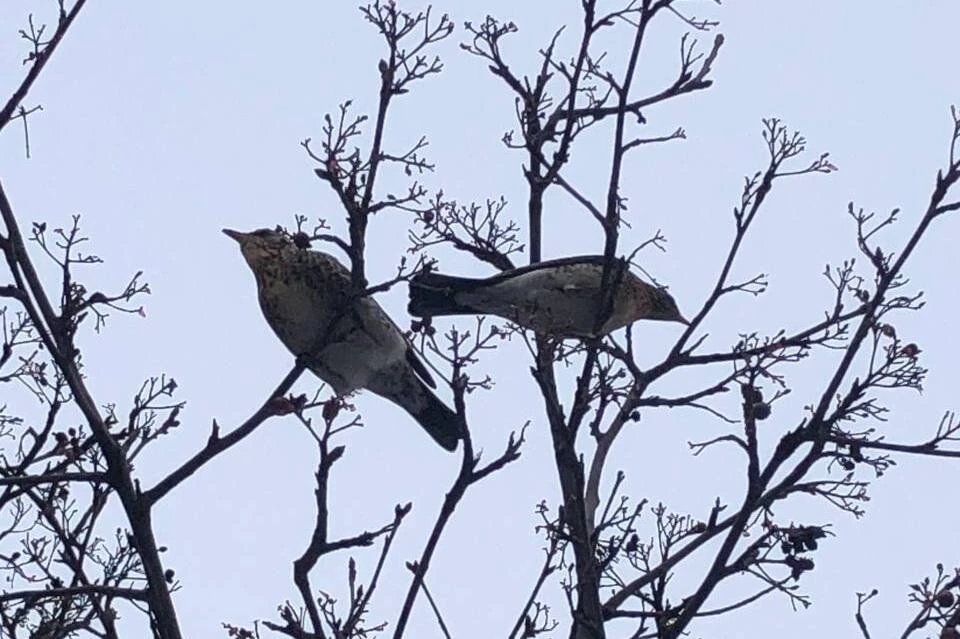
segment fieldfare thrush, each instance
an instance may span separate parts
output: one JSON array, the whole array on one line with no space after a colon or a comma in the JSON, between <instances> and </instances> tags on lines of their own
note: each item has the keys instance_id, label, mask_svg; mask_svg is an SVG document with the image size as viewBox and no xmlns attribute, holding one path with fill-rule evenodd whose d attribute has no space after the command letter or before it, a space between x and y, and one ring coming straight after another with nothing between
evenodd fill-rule
<instances>
[{"instance_id":1,"label":"fieldfare thrush","mask_svg":"<svg viewBox=\"0 0 960 639\"><path fill-rule=\"evenodd\" d=\"M492 314L506 319L528 329L558 337L599 337L642 319L672 321L688 324L670 294L664 289L645 282L632 273L626 261L619 259L612 261L608 281L612 294L605 295L601 292L605 258L602 254L550 260L506 271L488 278L469 278L446 275L430 271L421 272L410 281L408 310L412 316L427 317L472 314Z\"/></svg>"},{"instance_id":2,"label":"fieldfare thrush","mask_svg":"<svg viewBox=\"0 0 960 639\"><path fill-rule=\"evenodd\" d=\"M456 450L461 430L458 416L432 393L436 384L401 331L376 301L353 286L350 271L334 257L326 253L297 247L291 238L278 230L262 229L247 233L224 229L224 233L238 242L245 260L255 275L260 305L266 320L282 343L316 375L340 396L358 389L368 389L405 409L439 445L450 451Z\"/></svg>"}]
</instances>

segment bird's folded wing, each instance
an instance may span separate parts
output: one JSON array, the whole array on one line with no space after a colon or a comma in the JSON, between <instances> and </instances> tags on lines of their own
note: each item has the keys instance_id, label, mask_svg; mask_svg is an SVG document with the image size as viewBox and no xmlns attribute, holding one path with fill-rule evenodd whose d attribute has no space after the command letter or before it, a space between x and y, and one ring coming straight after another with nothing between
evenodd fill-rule
<instances>
[{"instance_id":1,"label":"bird's folded wing","mask_svg":"<svg viewBox=\"0 0 960 639\"><path fill-rule=\"evenodd\" d=\"M437 388L436 383L426 366L420 359L409 340L393 319L386 312L372 296L370 296L371 301L379 307L385 318L389 321L393 328L404 341L406 345L405 358L408 363L427 386L433 389Z\"/></svg>"},{"instance_id":2,"label":"bird's folded wing","mask_svg":"<svg viewBox=\"0 0 960 639\"><path fill-rule=\"evenodd\" d=\"M420 359L412 346L408 345L406 353L406 359L417 374L431 389L436 389L436 383L426 366Z\"/></svg>"}]
</instances>

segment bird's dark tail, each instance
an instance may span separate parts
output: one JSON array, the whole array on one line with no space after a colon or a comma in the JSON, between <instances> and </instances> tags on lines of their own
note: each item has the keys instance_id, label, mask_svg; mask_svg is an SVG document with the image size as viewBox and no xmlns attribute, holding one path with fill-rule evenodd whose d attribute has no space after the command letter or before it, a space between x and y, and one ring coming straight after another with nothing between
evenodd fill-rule
<instances>
[{"instance_id":1,"label":"bird's dark tail","mask_svg":"<svg viewBox=\"0 0 960 639\"><path fill-rule=\"evenodd\" d=\"M417 374L405 359L383 370L376 376L368 381L367 389L392 401L408 412L438 444L448 451L456 450L462 431L460 417L437 397Z\"/></svg>"},{"instance_id":2,"label":"bird's dark tail","mask_svg":"<svg viewBox=\"0 0 960 639\"><path fill-rule=\"evenodd\" d=\"M408 311L411 315L419 317L427 317L472 314L479 314L483 312L457 300L458 294L473 290L485 284L485 280L445 275L433 272L422 272L409 281L409 298Z\"/></svg>"},{"instance_id":3,"label":"bird's dark tail","mask_svg":"<svg viewBox=\"0 0 960 639\"><path fill-rule=\"evenodd\" d=\"M455 451L461 436L461 428L460 419L454 411L449 408L430 391L424 388L426 397L421 406L404 406L423 428L440 446L449 451Z\"/></svg>"}]
</instances>

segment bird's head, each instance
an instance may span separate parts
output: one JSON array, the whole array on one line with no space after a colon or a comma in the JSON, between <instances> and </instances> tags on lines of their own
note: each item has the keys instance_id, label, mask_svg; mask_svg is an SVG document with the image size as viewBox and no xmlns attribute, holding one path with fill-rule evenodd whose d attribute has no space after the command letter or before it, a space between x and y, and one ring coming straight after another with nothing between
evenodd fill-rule
<instances>
[{"instance_id":1,"label":"bird's head","mask_svg":"<svg viewBox=\"0 0 960 639\"><path fill-rule=\"evenodd\" d=\"M685 324L690 323L680 312L674 299L664 288L653 286L649 286L649 294L643 319L670 321L674 321Z\"/></svg>"},{"instance_id":2,"label":"bird's head","mask_svg":"<svg viewBox=\"0 0 960 639\"><path fill-rule=\"evenodd\" d=\"M225 228L222 232L239 243L243 256L252 268L266 260L274 259L281 253L294 247L293 242L279 229L272 229L265 228L247 232L242 232Z\"/></svg>"}]
</instances>

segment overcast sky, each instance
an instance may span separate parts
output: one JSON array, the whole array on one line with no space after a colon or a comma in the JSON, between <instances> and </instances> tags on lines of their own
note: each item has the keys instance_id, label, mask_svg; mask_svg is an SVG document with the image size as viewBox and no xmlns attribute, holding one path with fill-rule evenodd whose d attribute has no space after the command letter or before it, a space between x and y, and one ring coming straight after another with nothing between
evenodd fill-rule
<instances>
[{"instance_id":1,"label":"overcast sky","mask_svg":"<svg viewBox=\"0 0 960 639\"><path fill-rule=\"evenodd\" d=\"M30 120L30 160L17 123L0 135L0 175L23 224L42 219L57 227L79 212L92 246L107 265L86 271L90 288L121 287L130 273L143 269L154 293L145 302L146 317L113 316L105 334L83 338L89 382L99 404L116 403L123 411L144 377L173 374L188 405L180 430L154 446L136 471L146 486L205 444L213 417L226 429L250 415L293 363L259 315L253 279L234 244L219 230L289 224L294 214L326 218L340 231L344 215L298 142L321 134L323 115L348 98L360 113L374 108L383 48L352 2L208 3L105 1L89 3L24 106L44 105ZM947 161L951 104L960 101L956 67L960 4L950 0L818 3L733 0L683 3L690 13L718 18L726 41L715 67L715 87L647 111L647 135L665 135L681 125L689 138L636 152L623 175L633 228L624 235L625 251L660 229L669 239L668 253L646 252L643 264L691 314L708 294L727 248L744 175L764 168L761 118L777 115L808 137L810 159L828 150L839 173L792 178L777 185L735 270L739 277L769 274L768 294L727 298L703 326L710 350L729 348L741 332L800 328L820 318L832 299L823 266L855 255L854 228L845 212L849 200L869 210L903 209L902 222L887 235L885 245L896 251L926 205L936 172ZM311 531L316 451L296 421L275 419L171 494L158 508L154 525L182 586L175 599L186 637L218 637L220 621L247 625L255 618L275 619L276 604L292 598L291 561L301 553ZM777 506L779 523L836 524L800 585L815 605L795 614L784 597L771 596L748 608L693 625L693 637L854 636L855 592L879 588L881 599L866 611L877 636L888 636L915 613L906 603L907 584L931 573L936 562L958 566L955 462L927 459L903 462L873 486L866 516L859 521L813 499ZM533 533L535 504L558 499L548 437L525 347L517 340L482 360L477 372L496 376L496 389L470 396L469 413L476 440L488 458L500 452L511 430L532 419L522 459L469 492L447 532L428 580L455 637L497 637L507 633L537 573L543 541ZM458 50L464 20L480 21L486 12L519 25L505 49L517 73L534 72L538 50L561 24L563 58L574 54L579 28L578 1L486 1L481 8L447 0L436 7L451 13L459 30L437 49L447 68L400 99L388 122L387 142L398 150L426 134L437 171L424 182L463 202L505 195L511 215L522 221L525 196L520 154L505 150L499 138L513 126L514 100L481 62ZM417 557L459 460L436 447L401 410L367 393L356 398L368 427L344 436L348 455L335 466L331 514L335 537L386 524L396 503L414 501L370 619L395 619L408 578L402 562ZM956 247L960 217L939 220L907 267L915 289L926 292L927 308L895 321L900 336L918 343L930 374L922 394L904 391L886 395L893 412L883 431L894 441L917 442L929 435L946 409L956 409L960 354ZM705 520L716 497L738 504L743 484L742 459L731 450L714 449L694 459L685 443L722 433L721 424L704 413L653 411L620 441L609 469L624 468L630 493ZM600 235L575 203L556 194L548 200L544 255L601 252ZM763 425L767 446L798 422L833 360L823 357L788 371L795 390ZM653 33L641 65L640 84L652 92L674 76L683 24L667 17ZM19 80L25 48L15 34L39 3L0 4L0 76L5 96ZM375 282L392 276L405 242L406 218L385 214L370 222L370 276ZM599 136L577 149L572 174L592 198L604 194L608 140ZM646 363L657 361L680 332L676 325L644 325L635 331ZM346 578L345 556L324 562L315 586L339 593ZM435 251L444 270L481 275L489 270L449 252ZM409 637L441 636L421 600ZM394 290L380 299L402 327L407 324L404 290ZM679 572L677 598L698 578L702 562ZM719 608L750 588L724 588L705 607ZM692 380L672 380L658 391L685 389L712 377L694 372ZM384 175L383 189L404 187L403 175ZM716 404L732 413L740 400L732 394ZM297 388L308 393L317 383L305 376ZM374 555L363 554L359 568L370 570Z\"/></svg>"}]
</instances>

